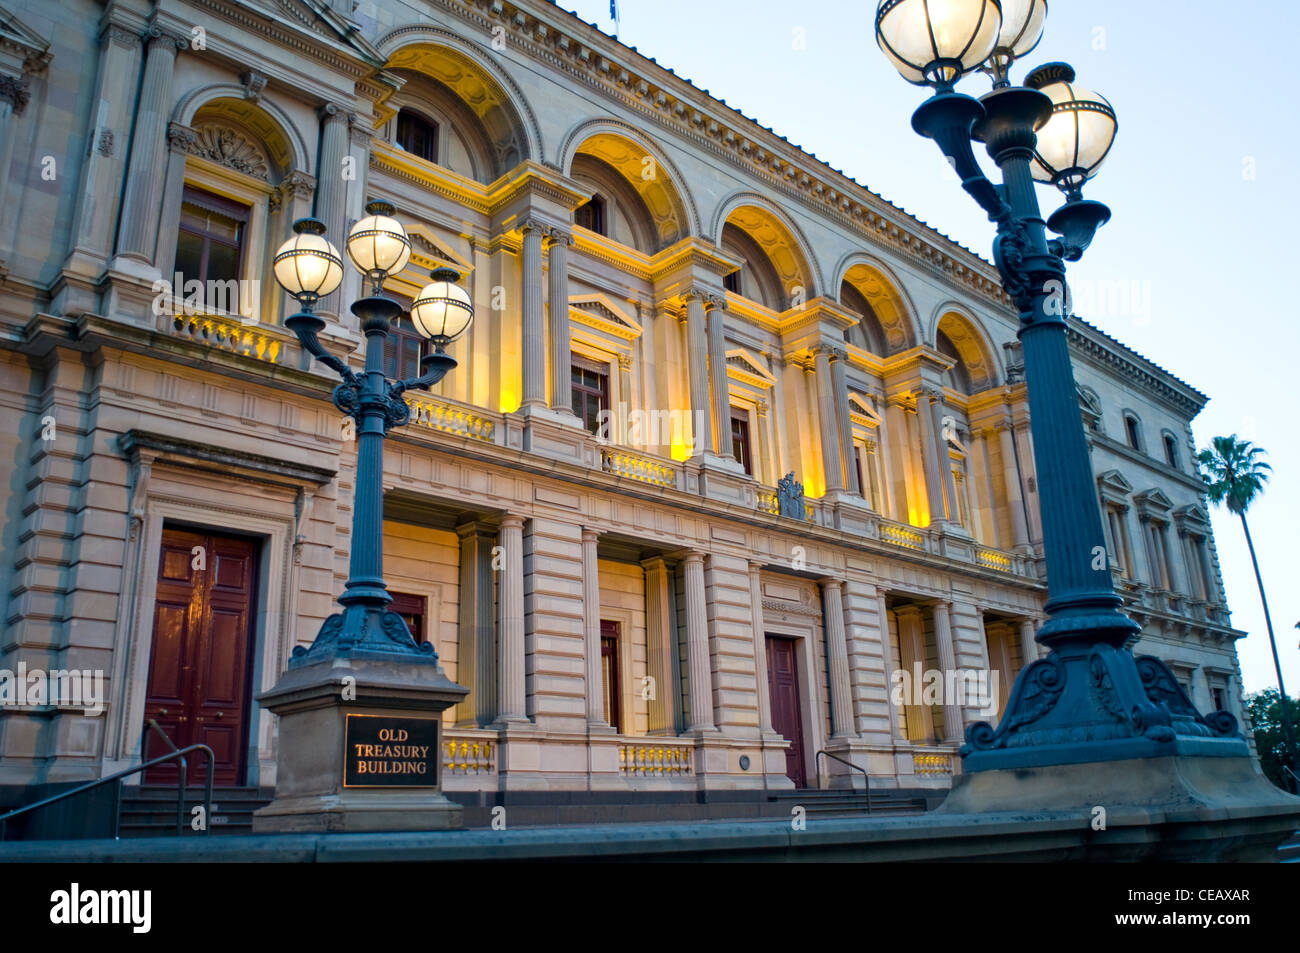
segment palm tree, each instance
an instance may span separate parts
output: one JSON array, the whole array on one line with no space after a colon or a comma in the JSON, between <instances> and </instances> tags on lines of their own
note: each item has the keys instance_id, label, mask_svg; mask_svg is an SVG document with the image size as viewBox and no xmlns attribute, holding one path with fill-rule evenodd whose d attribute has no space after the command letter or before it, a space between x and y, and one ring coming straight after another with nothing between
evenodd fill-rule
<instances>
[{"instance_id":1,"label":"palm tree","mask_svg":"<svg viewBox=\"0 0 1300 953\"><path fill-rule=\"evenodd\" d=\"M1213 437L1210 446L1200 451L1197 457L1209 502L1224 505L1241 520L1252 561L1262 604L1281 696L1286 698L1279 658L1261 575L1246 517L1246 510L1262 493L1273 468L1260 458L1266 451L1234 435ZM1285 705L1280 712L1292 772L1300 765L1292 727ZM1297 790L1294 773L1288 779L1291 791Z\"/></svg>"}]
</instances>

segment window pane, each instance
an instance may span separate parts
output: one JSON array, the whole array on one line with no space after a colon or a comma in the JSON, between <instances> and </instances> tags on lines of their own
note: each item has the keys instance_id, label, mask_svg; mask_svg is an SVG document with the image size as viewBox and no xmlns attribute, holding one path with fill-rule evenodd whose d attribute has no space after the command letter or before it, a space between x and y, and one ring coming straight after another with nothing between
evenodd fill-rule
<instances>
[{"instance_id":1,"label":"window pane","mask_svg":"<svg viewBox=\"0 0 1300 953\"><path fill-rule=\"evenodd\" d=\"M216 280L221 281L239 278L239 250L237 246L233 246L212 242L209 244L207 272L204 277L208 280Z\"/></svg>"},{"instance_id":2,"label":"window pane","mask_svg":"<svg viewBox=\"0 0 1300 953\"><path fill-rule=\"evenodd\" d=\"M177 249L174 271L181 273L185 278L201 279L201 271L203 244L203 240L201 236L183 230L178 234ZM175 289L177 294L181 293L181 289Z\"/></svg>"}]
</instances>

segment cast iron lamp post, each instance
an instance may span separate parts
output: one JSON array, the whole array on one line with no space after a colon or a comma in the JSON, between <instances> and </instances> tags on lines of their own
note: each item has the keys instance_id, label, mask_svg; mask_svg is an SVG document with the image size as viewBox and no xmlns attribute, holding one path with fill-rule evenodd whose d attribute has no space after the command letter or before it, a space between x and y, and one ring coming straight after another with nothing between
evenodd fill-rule
<instances>
[{"instance_id":1,"label":"cast iron lamp post","mask_svg":"<svg viewBox=\"0 0 1300 953\"><path fill-rule=\"evenodd\" d=\"M1128 647L1141 628L1124 614L1110 574L1099 505L1068 350L1065 262L1078 260L1111 214L1104 204L1082 198L1082 189L1109 153L1117 127L1114 111L1104 99L1075 85L1071 67L1054 62L1029 73L1023 86L1010 85L1011 64L1037 46L1046 13L1045 0L881 0L876 17L877 43L907 81L935 90L913 115L913 129L936 142L970 194L998 227L993 256L1005 289L1018 310L1037 470L1049 597L1045 607L1048 618L1036 637L1051 653L1021 670L998 728L984 722L969 725L961 753L965 772L1178 755L1249 755L1232 715L1223 711L1200 715L1163 662L1151 657L1135 658ZM1057 185L1067 196L1064 204L1044 222L1035 193L1035 181ZM955 92L955 82L977 70L994 77L994 90L978 99ZM1003 176L1000 186L986 177L974 155L973 142L982 142Z\"/></svg>"},{"instance_id":2,"label":"cast iron lamp post","mask_svg":"<svg viewBox=\"0 0 1300 953\"><path fill-rule=\"evenodd\" d=\"M433 352L421 358L419 377L397 381L387 379L384 372L385 340L402 307L382 294L383 279L400 271L410 259L410 243L389 202L373 201L366 206L368 216L357 222L348 235L347 254L370 283L371 294L351 304L366 340L365 369L359 374L325 350L317 338L326 323L311 310L319 298L335 291L343 277L341 254L324 238L325 226L315 219L302 219L294 224L295 235L276 252L273 268L278 283L299 301L302 310L284 320L304 349L343 378L332 394L335 406L356 423L357 456L349 578L338 600L344 611L327 618L310 649L295 647L289 669L341 657L438 663L432 643L416 643L401 616L386 609L392 600L384 582L382 561L383 475L383 442L389 428L407 424L410 410L402 395L408 390L428 390L458 363L444 349L469 326L474 314L468 293L454 283L460 275L449 269L437 269L411 306L411 320L418 333L435 344Z\"/></svg>"}]
</instances>

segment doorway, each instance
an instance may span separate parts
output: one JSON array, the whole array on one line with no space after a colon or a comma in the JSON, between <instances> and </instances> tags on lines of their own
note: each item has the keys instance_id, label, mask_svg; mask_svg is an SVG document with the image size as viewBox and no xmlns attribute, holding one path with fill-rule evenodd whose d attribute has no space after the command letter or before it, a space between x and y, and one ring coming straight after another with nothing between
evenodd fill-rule
<instances>
[{"instance_id":1,"label":"doorway","mask_svg":"<svg viewBox=\"0 0 1300 953\"><path fill-rule=\"evenodd\" d=\"M799 789L807 787L798 658L798 639L766 635L768 685L773 728L791 743L786 750L786 774Z\"/></svg>"},{"instance_id":2,"label":"doorway","mask_svg":"<svg viewBox=\"0 0 1300 953\"><path fill-rule=\"evenodd\" d=\"M156 596L144 718L145 725L153 718L178 748L197 743L208 744L214 754L213 783L219 786L239 786L245 782L245 770L254 610L257 593L257 544L250 539L163 527L156 585ZM144 781L150 784L176 783L180 767L174 761L147 770ZM170 750L155 731L146 732L143 753L145 761ZM206 757L188 755L190 783L201 783L206 777Z\"/></svg>"}]
</instances>

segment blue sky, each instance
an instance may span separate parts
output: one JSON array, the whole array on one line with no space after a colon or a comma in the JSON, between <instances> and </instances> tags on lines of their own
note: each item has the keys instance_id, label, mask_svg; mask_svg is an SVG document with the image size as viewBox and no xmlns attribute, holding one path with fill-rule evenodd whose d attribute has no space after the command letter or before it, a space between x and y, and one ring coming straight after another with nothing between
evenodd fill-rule
<instances>
[{"instance_id":1,"label":"blue sky","mask_svg":"<svg viewBox=\"0 0 1300 953\"><path fill-rule=\"evenodd\" d=\"M1300 522L1300 448L1295 443L1296 370L1300 328L1287 288L1296 271L1288 232L1300 212L1300 126L1289 103L1300 15L1294 6L1270 0L1148 2L1051 0L1045 38L1012 78L1045 61L1064 60L1076 66L1079 82L1109 98L1119 115L1119 136L1107 163L1085 194L1109 205L1115 216L1071 275L1081 315L1211 397L1193 425L1198 447L1217 434L1237 433L1266 448L1275 472L1266 494L1249 513L1289 692L1300 693L1300 587L1297 583L1296 529ZM620 0L620 39L988 258L992 228L962 190L933 144L912 134L909 117L926 93L905 83L877 50L873 30L875 3L809 0L803 3ZM1277 684L1251 565L1239 521L1222 510L1212 516L1234 626L1250 633L1238 645L1247 692ZM1085 311L1086 288L1103 281L1134 282L1150 306ZM561 0L560 6L612 33L608 0ZM987 91L987 79L976 76L958 87L974 96ZM1045 191L1039 197L1049 211L1057 200Z\"/></svg>"}]
</instances>

